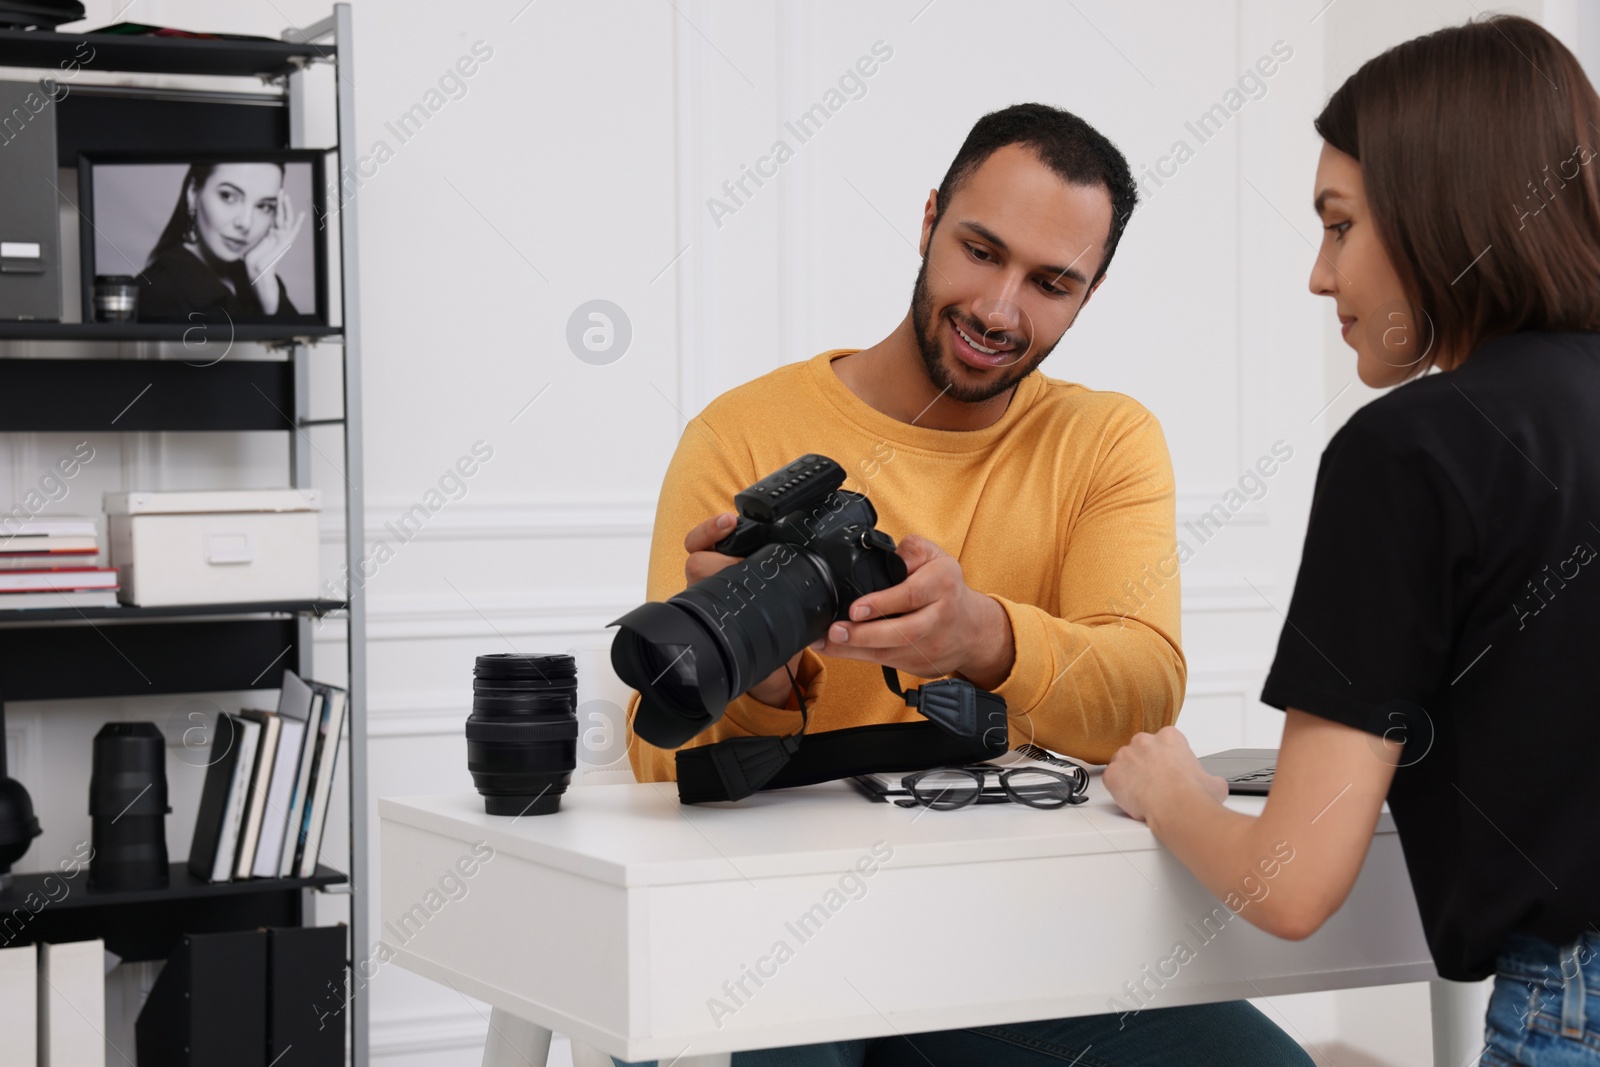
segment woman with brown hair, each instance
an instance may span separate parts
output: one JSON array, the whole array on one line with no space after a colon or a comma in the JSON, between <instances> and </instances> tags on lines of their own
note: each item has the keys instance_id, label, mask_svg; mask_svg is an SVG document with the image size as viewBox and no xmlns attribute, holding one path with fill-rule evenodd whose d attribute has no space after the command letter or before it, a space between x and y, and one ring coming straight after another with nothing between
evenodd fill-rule
<instances>
[{"instance_id":1,"label":"woman with brown hair","mask_svg":"<svg viewBox=\"0 0 1600 1067\"><path fill-rule=\"evenodd\" d=\"M1600 826L1593 776L1600 759L1600 292L1600 100L1573 55L1535 22L1498 16L1411 40L1369 61L1335 93L1315 124L1324 141L1313 197L1326 234L1310 274L1313 293L1332 298L1363 383L1395 389L1364 407L1334 436L1321 460L1299 577L1262 700L1287 712L1273 788L1259 818L1224 808L1225 782L1205 773L1176 729L1138 735L1106 768L1105 785L1128 813L1141 818L1219 898L1268 861L1276 872L1271 893L1241 915L1286 938L1309 937L1343 902L1360 870L1382 803L1389 802L1438 974L1462 982L1495 976L1482 1067L1600 1065ZM1293 863L1272 861L1282 843L1293 849Z\"/></svg>"}]
</instances>

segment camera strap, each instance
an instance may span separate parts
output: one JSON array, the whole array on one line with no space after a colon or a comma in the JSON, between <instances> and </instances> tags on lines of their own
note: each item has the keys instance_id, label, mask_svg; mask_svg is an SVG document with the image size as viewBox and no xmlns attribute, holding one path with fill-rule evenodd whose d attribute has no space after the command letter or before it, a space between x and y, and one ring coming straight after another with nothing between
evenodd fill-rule
<instances>
[{"instance_id":1,"label":"camera strap","mask_svg":"<svg viewBox=\"0 0 1600 1067\"><path fill-rule=\"evenodd\" d=\"M680 803L742 799L758 791L806 785L864 774L913 772L939 766L985 760L1004 754L1010 746L1005 699L962 679L940 679L903 692L895 669L885 666L883 672L888 688L927 719L922 722L873 724L807 735L804 723L798 732L784 736L739 737L676 751L675 761Z\"/></svg>"}]
</instances>

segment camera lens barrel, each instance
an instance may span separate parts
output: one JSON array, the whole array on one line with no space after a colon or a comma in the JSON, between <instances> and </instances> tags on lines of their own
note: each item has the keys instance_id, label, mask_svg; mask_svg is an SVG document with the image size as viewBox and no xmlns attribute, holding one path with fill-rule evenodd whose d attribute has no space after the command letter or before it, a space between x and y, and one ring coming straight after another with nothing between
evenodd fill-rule
<instances>
[{"instance_id":1,"label":"camera lens barrel","mask_svg":"<svg viewBox=\"0 0 1600 1067\"><path fill-rule=\"evenodd\" d=\"M105 724L94 738L89 803L93 852L89 869L89 887L99 891L150 889L168 886L169 872L164 827L165 816L169 812L165 771L165 737L153 722L114 722Z\"/></svg>"},{"instance_id":2,"label":"camera lens barrel","mask_svg":"<svg viewBox=\"0 0 1600 1067\"><path fill-rule=\"evenodd\" d=\"M612 622L620 628L611 645L612 665L620 679L640 693L632 732L659 748L677 748L721 718L730 702L782 668L790 658L823 635L857 597L896 585L907 576L891 536L877 529L878 514L864 494L839 489L844 470L828 458L810 453L736 496L741 520L717 548L743 560L696 582L668 600L647 602Z\"/></svg>"},{"instance_id":3,"label":"camera lens barrel","mask_svg":"<svg viewBox=\"0 0 1600 1067\"><path fill-rule=\"evenodd\" d=\"M475 667L473 709L465 724L469 771L490 815L538 815L556 812L576 764L577 721L576 716L576 664L572 656L564 654L502 653L477 656Z\"/></svg>"},{"instance_id":4,"label":"camera lens barrel","mask_svg":"<svg viewBox=\"0 0 1600 1067\"><path fill-rule=\"evenodd\" d=\"M812 551L787 543L768 543L741 561L690 586L664 603L647 603L616 621L623 628L612 643L612 660L619 677L641 692L640 708L634 719L634 732L653 745L675 749L719 719L729 701L782 667L795 652L822 636L838 612L839 600L828 565Z\"/></svg>"}]
</instances>

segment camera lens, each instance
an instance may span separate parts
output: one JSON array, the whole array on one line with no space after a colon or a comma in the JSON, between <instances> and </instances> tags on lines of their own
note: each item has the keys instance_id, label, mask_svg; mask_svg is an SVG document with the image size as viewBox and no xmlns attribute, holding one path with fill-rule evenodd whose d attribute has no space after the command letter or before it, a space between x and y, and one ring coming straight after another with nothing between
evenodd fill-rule
<instances>
[{"instance_id":1,"label":"camera lens","mask_svg":"<svg viewBox=\"0 0 1600 1067\"><path fill-rule=\"evenodd\" d=\"M813 453L734 496L741 518L717 549L743 559L665 601L644 603L610 624L620 628L611 645L612 666L620 679L641 694L632 726L634 734L659 748L676 749L721 718L730 702L781 669L790 658L823 635L857 597L903 582L907 572L890 536L876 529L877 513L865 495L838 489L846 474L835 462Z\"/></svg>"},{"instance_id":2,"label":"camera lens","mask_svg":"<svg viewBox=\"0 0 1600 1067\"><path fill-rule=\"evenodd\" d=\"M746 559L700 581L665 602L649 602L616 620L621 629L612 644L612 663L619 677L641 693L640 708L633 721L636 734L661 748L676 748L720 718L729 701L782 667L794 653L823 635L836 614L838 601L827 565L814 553L790 544L767 544Z\"/></svg>"},{"instance_id":3,"label":"camera lens","mask_svg":"<svg viewBox=\"0 0 1600 1067\"><path fill-rule=\"evenodd\" d=\"M99 891L145 889L166 887L169 874L163 819L168 812L164 736L155 724L148 722L115 722L104 725L94 738L89 804L93 853L90 861L89 888Z\"/></svg>"},{"instance_id":4,"label":"camera lens","mask_svg":"<svg viewBox=\"0 0 1600 1067\"><path fill-rule=\"evenodd\" d=\"M662 644L642 646L641 652L646 670L654 680L655 689L674 704L690 704L697 699L696 666L693 645Z\"/></svg>"},{"instance_id":5,"label":"camera lens","mask_svg":"<svg viewBox=\"0 0 1600 1067\"><path fill-rule=\"evenodd\" d=\"M576 764L576 664L571 655L504 653L478 656L475 664L473 710L465 725L469 771L490 815L550 814L556 812Z\"/></svg>"},{"instance_id":6,"label":"camera lens","mask_svg":"<svg viewBox=\"0 0 1600 1067\"><path fill-rule=\"evenodd\" d=\"M139 293L134 276L118 275L96 275L93 298L94 319L101 322L131 322L137 318L138 298Z\"/></svg>"}]
</instances>

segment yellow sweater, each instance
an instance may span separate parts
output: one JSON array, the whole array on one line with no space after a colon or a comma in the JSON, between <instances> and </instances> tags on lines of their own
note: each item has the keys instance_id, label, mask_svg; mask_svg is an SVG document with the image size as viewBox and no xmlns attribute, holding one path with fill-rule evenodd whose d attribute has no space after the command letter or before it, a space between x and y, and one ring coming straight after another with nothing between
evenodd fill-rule
<instances>
[{"instance_id":1,"label":"yellow sweater","mask_svg":"<svg viewBox=\"0 0 1600 1067\"><path fill-rule=\"evenodd\" d=\"M897 540L913 532L929 539L959 560L967 585L998 600L1010 620L1016 652L1013 669L996 691L1007 701L1012 747L1027 742L1102 764L1135 733L1174 723L1187 679L1180 638L1173 474L1158 420L1133 399L1033 374L1022 382L999 421L979 431L949 431L906 424L867 405L841 381L829 363L856 350L844 348L781 368L719 397L687 425L666 473L658 504L649 564L647 599L664 600L685 588L683 539L690 528L715 514L734 510L734 494L807 452L830 456L850 473L844 487L867 494L879 516L879 527ZM877 664L821 655L806 649L797 675L811 713L807 734L859 725L922 719L888 690ZM800 727L800 714L743 696L731 702L722 720L687 743L688 748L735 736L788 734ZM675 780L674 751L656 748L632 733L638 693L628 708L628 754L639 782ZM921 684L903 672L902 685Z\"/></svg>"}]
</instances>

